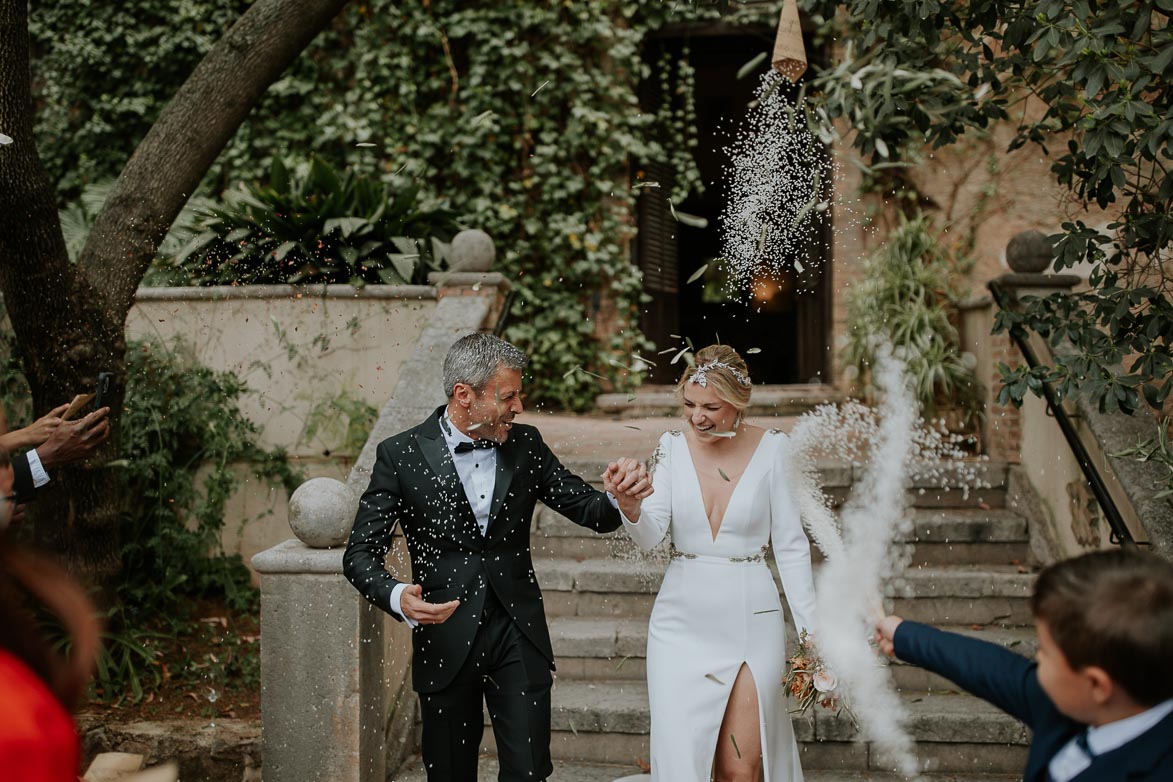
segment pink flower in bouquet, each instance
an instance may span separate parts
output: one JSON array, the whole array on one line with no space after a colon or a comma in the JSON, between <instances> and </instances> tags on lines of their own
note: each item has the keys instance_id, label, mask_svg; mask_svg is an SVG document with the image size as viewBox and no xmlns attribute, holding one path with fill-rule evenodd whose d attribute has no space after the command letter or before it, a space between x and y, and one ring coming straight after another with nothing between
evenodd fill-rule
<instances>
[{"instance_id":1,"label":"pink flower in bouquet","mask_svg":"<svg viewBox=\"0 0 1173 782\"><path fill-rule=\"evenodd\" d=\"M816 690L821 693L827 693L832 692L838 687L838 681L835 675L826 670L822 670L815 673L813 679L813 683Z\"/></svg>"}]
</instances>

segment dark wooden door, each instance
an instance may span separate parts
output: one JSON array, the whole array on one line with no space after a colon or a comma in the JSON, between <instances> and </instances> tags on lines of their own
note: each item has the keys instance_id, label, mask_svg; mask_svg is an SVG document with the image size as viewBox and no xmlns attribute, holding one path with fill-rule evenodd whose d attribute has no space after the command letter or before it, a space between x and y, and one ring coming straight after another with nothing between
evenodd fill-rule
<instances>
[{"instance_id":1,"label":"dark wooden door","mask_svg":"<svg viewBox=\"0 0 1173 782\"><path fill-rule=\"evenodd\" d=\"M745 355L755 382L769 384L828 382L831 291L829 229L810 240L801 277L789 272L777 278L763 277L740 296L722 296L720 283L712 273L721 254L719 217L728 196L723 173L729 169L728 147L745 117L757 82L755 76L736 79L738 69L760 52L771 50L773 30L750 31L725 27L709 27L702 30L682 31L651 41L644 59L655 69L666 51L679 58L687 47L689 60L694 70L698 144L694 153L706 190L691 196L675 209L707 219L704 229L674 221L665 196L671 188L649 188L641 191L636 259L644 275L644 288L651 300L645 307L641 326L660 351L682 344L675 335L687 336L697 348L719 341L733 346ZM671 183L673 170L662 161L641 161L647 180ZM659 75L654 71L641 95L646 111L654 111L659 100ZM652 375L653 382L672 383L681 369L661 361ZM685 283L704 264L710 265L707 280ZM746 356L748 348L758 348L760 352Z\"/></svg>"}]
</instances>

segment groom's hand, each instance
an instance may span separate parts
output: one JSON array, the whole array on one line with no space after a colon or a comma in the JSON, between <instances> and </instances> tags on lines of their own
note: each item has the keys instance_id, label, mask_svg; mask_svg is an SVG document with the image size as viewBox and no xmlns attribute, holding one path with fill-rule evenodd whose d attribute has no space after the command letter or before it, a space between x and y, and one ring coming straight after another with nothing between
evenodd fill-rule
<instances>
[{"instance_id":1,"label":"groom's hand","mask_svg":"<svg viewBox=\"0 0 1173 782\"><path fill-rule=\"evenodd\" d=\"M447 620L460 604L459 599L439 604L430 603L422 599L422 587L417 584L412 584L402 591L400 606L404 616L422 625L429 624L440 624Z\"/></svg>"},{"instance_id":2,"label":"groom's hand","mask_svg":"<svg viewBox=\"0 0 1173 782\"><path fill-rule=\"evenodd\" d=\"M653 493L651 483L651 479L644 464L634 458L622 458L610 464L604 478L604 484L610 483L612 493L616 494L617 498L621 495L627 495L634 499L642 500Z\"/></svg>"},{"instance_id":3,"label":"groom's hand","mask_svg":"<svg viewBox=\"0 0 1173 782\"><path fill-rule=\"evenodd\" d=\"M608 465L603 477L605 489L614 496L619 508L625 517L632 521L637 521L639 517L641 501L653 493L650 477L644 464L633 458L622 458Z\"/></svg>"},{"instance_id":4,"label":"groom's hand","mask_svg":"<svg viewBox=\"0 0 1173 782\"><path fill-rule=\"evenodd\" d=\"M904 621L900 617L893 615L889 615L879 619L876 623L875 641L882 652L890 657L894 655L894 635L898 626Z\"/></svg>"}]
</instances>

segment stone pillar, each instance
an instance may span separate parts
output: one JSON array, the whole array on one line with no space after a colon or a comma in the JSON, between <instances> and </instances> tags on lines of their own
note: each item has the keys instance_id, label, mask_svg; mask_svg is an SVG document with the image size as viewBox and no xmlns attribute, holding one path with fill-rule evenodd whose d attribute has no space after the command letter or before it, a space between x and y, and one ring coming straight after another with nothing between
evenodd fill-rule
<instances>
[{"instance_id":1,"label":"stone pillar","mask_svg":"<svg viewBox=\"0 0 1173 782\"><path fill-rule=\"evenodd\" d=\"M361 598L342 575L343 548L357 505L357 497L345 484L330 478L314 478L298 488L290 499L290 523L298 537L256 555L251 562L261 578L261 627L263 775L266 782L385 782L383 728L386 723L383 614Z\"/></svg>"},{"instance_id":2,"label":"stone pillar","mask_svg":"<svg viewBox=\"0 0 1173 782\"><path fill-rule=\"evenodd\" d=\"M1011 271L991 281L1006 291L1013 301L1023 295L1044 296L1057 292L1069 291L1082 281L1078 276L1045 273L1053 263L1052 249L1046 237L1039 231L1023 231L1013 236L1006 248L1006 259ZM1022 411L1012 406L1000 406L992 402L987 410L986 425L987 452L992 459L1012 463L1022 463ZM989 377L980 379L990 384L991 399L996 399L1001 376L997 369L998 363L1004 363L1012 369L1025 363L1021 354L1007 332L991 336ZM1038 338L1032 341L1036 354L1043 358L1050 354Z\"/></svg>"}]
</instances>

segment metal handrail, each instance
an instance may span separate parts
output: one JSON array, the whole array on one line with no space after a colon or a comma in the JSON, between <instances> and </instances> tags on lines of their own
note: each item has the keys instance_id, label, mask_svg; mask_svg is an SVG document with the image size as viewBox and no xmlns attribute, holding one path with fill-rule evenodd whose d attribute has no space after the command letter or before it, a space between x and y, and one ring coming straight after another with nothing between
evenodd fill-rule
<instances>
[{"instance_id":1,"label":"metal handrail","mask_svg":"<svg viewBox=\"0 0 1173 782\"><path fill-rule=\"evenodd\" d=\"M1128 528L1100 473L1096 467L1050 383L1042 381L1042 390L1049 409L1061 430L1111 528L1110 541L1125 548L1133 548L1138 545ZM1038 367L1040 363L1023 330L1016 325L1007 330L1031 370ZM995 279L987 285L997 305L1004 310L1010 310L1006 291Z\"/></svg>"},{"instance_id":2,"label":"metal handrail","mask_svg":"<svg viewBox=\"0 0 1173 782\"><path fill-rule=\"evenodd\" d=\"M515 298L515 291L511 288L507 293L493 330L493 336L502 337L506 328L508 321Z\"/></svg>"}]
</instances>

